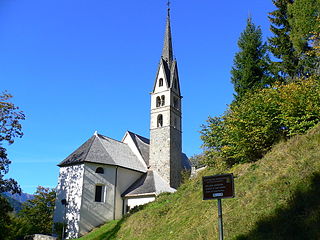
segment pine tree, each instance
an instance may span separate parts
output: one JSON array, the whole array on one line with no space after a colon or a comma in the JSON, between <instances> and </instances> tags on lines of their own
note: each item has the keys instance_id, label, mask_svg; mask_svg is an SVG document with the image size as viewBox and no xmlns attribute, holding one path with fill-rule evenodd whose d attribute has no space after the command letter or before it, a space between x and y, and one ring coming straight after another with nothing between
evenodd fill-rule
<instances>
[{"instance_id":1,"label":"pine tree","mask_svg":"<svg viewBox=\"0 0 320 240\"><path fill-rule=\"evenodd\" d=\"M289 23L290 17L288 13L288 6L293 4L294 0L272 0L277 9L269 13L269 19L271 23L270 29L274 36L269 38L269 48L271 52L274 56L280 60L280 62L273 62L273 72L281 75L279 77L294 77L301 74L301 71L299 65L299 59L296 55L290 36L291 27Z\"/></svg>"},{"instance_id":2,"label":"pine tree","mask_svg":"<svg viewBox=\"0 0 320 240\"><path fill-rule=\"evenodd\" d=\"M270 83L270 75L268 70L269 66L269 59L267 53L267 46L262 40L262 32L260 26L256 27L251 18L247 18L247 24L246 29L242 32L240 37L238 41L238 46L240 50L234 57L234 63L231 72L232 75L231 80L234 85L234 89L236 93L236 99L240 98L248 91L254 89L261 88L265 86Z\"/></svg>"},{"instance_id":3,"label":"pine tree","mask_svg":"<svg viewBox=\"0 0 320 240\"><path fill-rule=\"evenodd\" d=\"M300 64L303 68L304 74L307 75L317 72L317 66L319 66L319 58L313 54L309 54L312 48L316 42L315 35L320 31L319 25L317 19L320 13L320 0L295 0L294 3L288 6L289 15L290 15L289 23L291 27L290 38L293 44L293 46L299 58Z\"/></svg>"}]
</instances>

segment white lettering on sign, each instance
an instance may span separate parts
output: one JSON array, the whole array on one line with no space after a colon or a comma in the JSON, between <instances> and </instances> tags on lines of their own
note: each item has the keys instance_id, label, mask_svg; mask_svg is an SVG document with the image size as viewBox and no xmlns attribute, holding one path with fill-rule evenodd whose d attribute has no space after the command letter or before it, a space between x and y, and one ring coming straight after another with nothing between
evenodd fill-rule
<instances>
[{"instance_id":1,"label":"white lettering on sign","mask_svg":"<svg viewBox=\"0 0 320 240\"><path fill-rule=\"evenodd\" d=\"M213 197L218 197L223 196L223 193L215 193L211 195L213 195Z\"/></svg>"}]
</instances>

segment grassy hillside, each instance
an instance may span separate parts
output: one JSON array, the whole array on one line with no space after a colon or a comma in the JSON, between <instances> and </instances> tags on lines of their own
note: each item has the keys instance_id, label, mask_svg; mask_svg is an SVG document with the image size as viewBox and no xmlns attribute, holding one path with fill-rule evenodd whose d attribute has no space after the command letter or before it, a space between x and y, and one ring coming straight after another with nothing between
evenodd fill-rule
<instances>
[{"instance_id":1,"label":"grassy hillside","mask_svg":"<svg viewBox=\"0 0 320 240\"><path fill-rule=\"evenodd\" d=\"M320 125L305 135L296 137L286 142L278 144L262 159L255 163L238 165L229 170L206 169L198 176L182 185L176 193L160 195L156 201L147 205L140 211L118 221L113 221L85 236L81 240L116 239L140 240L171 239L200 239L218 239L217 232L217 204L215 200L202 201L202 175L210 175L225 172L233 172L235 176L235 186L236 198L223 200L223 212L225 239L259 239L263 240L270 239L320 239Z\"/></svg>"}]
</instances>

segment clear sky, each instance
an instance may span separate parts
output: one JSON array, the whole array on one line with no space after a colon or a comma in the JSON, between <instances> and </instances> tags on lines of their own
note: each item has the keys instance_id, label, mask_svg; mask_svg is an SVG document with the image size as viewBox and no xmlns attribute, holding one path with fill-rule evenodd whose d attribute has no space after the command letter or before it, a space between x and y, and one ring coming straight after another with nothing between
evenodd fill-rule
<instances>
[{"instance_id":1,"label":"clear sky","mask_svg":"<svg viewBox=\"0 0 320 240\"><path fill-rule=\"evenodd\" d=\"M9 156L12 161L9 173L5 176L16 178L25 193L33 193L38 185L50 187L56 187L59 169L56 165L92 136L96 129L99 133L118 140L122 138L126 129L149 138L150 92L153 86L162 48L166 14L166 0L116 0L0 0L0 91L7 90L15 97L11 100L27 115L23 124L24 137L7 147ZM171 20L174 54L178 61L181 89L183 97L183 150L189 157L201 152L200 127L208 117L221 115L233 98L233 87L230 82L230 72L240 33L244 30L247 17L251 15L255 24L261 25L265 39L270 34L267 13L274 9L271 0L236 0L224 1L202 0L173 0L171 4Z\"/></svg>"}]
</instances>

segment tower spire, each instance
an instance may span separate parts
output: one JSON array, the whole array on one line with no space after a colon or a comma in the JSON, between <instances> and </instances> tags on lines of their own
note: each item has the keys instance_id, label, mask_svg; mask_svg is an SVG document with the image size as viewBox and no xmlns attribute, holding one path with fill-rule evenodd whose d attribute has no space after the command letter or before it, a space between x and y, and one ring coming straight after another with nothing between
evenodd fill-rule
<instances>
[{"instance_id":1,"label":"tower spire","mask_svg":"<svg viewBox=\"0 0 320 240\"><path fill-rule=\"evenodd\" d=\"M166 28L165 32L164 43L162 53L162 57L170 66L173 60L173 56L172 41L171 33L170 20L170 1L168 1L167 6L168 6L167 11Z\"/></svg>"}]
</instances>

